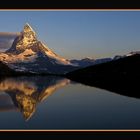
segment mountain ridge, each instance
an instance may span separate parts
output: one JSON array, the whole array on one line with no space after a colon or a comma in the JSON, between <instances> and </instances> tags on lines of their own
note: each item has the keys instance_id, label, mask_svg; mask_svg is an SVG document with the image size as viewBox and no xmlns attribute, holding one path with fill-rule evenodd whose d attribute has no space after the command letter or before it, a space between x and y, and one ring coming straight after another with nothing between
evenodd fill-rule
<instances>
[{"instance_id":1,"label":"mountain ridge","mask_svg":"<svg viewBox=\"0 0 140 140\"><path fill-rule=\"evenodd\" d=\"M30 25L27 22L24 27L19 36L16 37L11 47L4 53L0 53L0 61L4 62L6 64L12 69L16 70L17 71L23 71L27 72L42 73L59 74L63 74L65 73L73 70L78 68L78 67L74 65L68 60L59 56L55 53L46 45L39 40L38 41L37 36L36 34Z\"/></svg>"},{"instance_id":2,"label":"mountain ridge","mask_svg":"<svg viewBox=\"0 0 140 140\"><path fill-rule=\"evenodd\" d=\"M95 65L84 68L79 69L72 72L67 73L66 76L68 78L72 80L86 85L104 89L109 90L109 91L118 93L122 95L140 98L140 94L136 93L139 91L140 73L140 54L135 54L125 57L123 57L119 59L105 63Z\"/></svg>"},{"instance_id":3,"label":"mountain ridge","mask_svg":"<svg viewBox=\"0 0 140 140\"><path fill-rule=\"evenodd\" d=\"M118 55L113 58L103 58L99 59L87 58L89 57L79 60L75 59L71 60L66 59L62 57L61 57L51 50L46 44L42 43L42 41L38 40L37 35L30 25L26 23L23 29L15 39L13 43L9 49L6 52L0 53L0 61L11 69L17 72L31 73L38 74L58 74L63 75L78 69L94 65L111 62L111 61L115 61L122 58L135 55L136 54L140 54L140 52L131 52L127 54L122 56Z\"/></svg>"}]
</instances>

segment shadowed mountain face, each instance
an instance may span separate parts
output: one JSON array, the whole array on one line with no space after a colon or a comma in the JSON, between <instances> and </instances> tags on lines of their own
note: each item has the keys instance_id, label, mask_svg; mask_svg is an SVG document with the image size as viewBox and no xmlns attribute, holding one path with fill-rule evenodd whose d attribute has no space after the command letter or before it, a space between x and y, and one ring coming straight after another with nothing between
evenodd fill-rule
<instances>
[{"instance_id":1,"label":"shadowed mountain face","mask_svg":"<svg viewBox=\"0 0 140 140\"><path fill-rule=\"evenodd\" d=\"M70 80L58 77L51 76L45 77L41 77L35 76L37 77L32 77L28 78L28 77L9 78L5 79L0 82L0 92L4 92L5 94L3 94L0 95L0 101L3 101L3 98L5 102L1 102L0 107L0 111L8 110L11 109L15 108L15 109L20 111L25 119L26 120L30 119L31 117L34 113L36 109L37 104L40 103L45 100L51 95L58 89L69 84L70 82ZM6 94L9 96L5 96L5 95Z\"/></svg>"},{"instance_id":2,"label":"shadowed mountain face","mask_svg":"<svg viewBox=\"0 0 140 140\"><path fill-rule=\"evenodd\" d=\"M140 54L136 54L134 55L122 58L109 62L92 66L74 71L67 74L67 77L73 80L84 84L101 88L124 95L133 97L140 98L140 94L138 92L140 89L139 90L140 76Z\"/></svg>"}]
</instances>

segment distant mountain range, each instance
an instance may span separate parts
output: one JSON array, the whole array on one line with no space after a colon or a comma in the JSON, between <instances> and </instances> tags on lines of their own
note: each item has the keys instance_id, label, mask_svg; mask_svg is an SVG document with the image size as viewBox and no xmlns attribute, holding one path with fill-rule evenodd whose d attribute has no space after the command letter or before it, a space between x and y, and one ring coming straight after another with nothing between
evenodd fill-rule
<instances>
[{"instance_id":1,"label":"distant mountain range","mask_svg":"<svg viewBox=\"0 0 140 140\"><path fill-rule=\"evenodd\" d=\"M80 77L87 77L87 75L90 79L93 78L92 76L100 78L101 77L106 77L111 78L118 77L118 74L121 78L122 76L124 77L130 75L133 77L136 76L134 77L140 76L140 54L136 53L132 54L134 55L131 55L119 58L119 59L114 60L104 63L98 64L91 66L86 67L81 69L76 70L72 72L70 72L66 75Z\"/></svg>"},{"instance_id":2,"label":"distant mountain range","mask_svg":"<svg viewBox=\"0 0 140 140\"><path fill-rule=\"evenodd\" d=\"M130 52L129 54L121 56L118 55L113 58L103 58L99 59L87 58L89 57L79 60L75 59L71 60L66 59L60 56L55 53L46 45L37 39L37 35L36 34L30 25L28 23L24 25L23 31L22 31L16 35L16 37L12 45L6 52L0 53L0 62L1 60L0 67L4 67L0 72L1 75L8 75L6 71L6 68L9 74L12 73L16 73L20 74L24 73L37 74L52 74L63 75L76 70L87 67L91 66L95 66L101 64L105 64L107 67L110 61L113 63L118 60L122 61L124 57L125 58L136 55L136 54L140 54L140 52Z\"/></svg>"}]
</instances>

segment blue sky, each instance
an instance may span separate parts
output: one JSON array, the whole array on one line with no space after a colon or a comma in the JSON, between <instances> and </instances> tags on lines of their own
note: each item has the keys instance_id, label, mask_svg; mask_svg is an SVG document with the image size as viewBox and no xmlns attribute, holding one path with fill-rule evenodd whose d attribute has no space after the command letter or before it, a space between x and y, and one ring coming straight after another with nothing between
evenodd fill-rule
<instances>
[{"instance_id":1,"label":"blue sky","mask_svg":"<svg viewBox=\"0 0 140 140\"><path fill-rule=\"evenodd\" d=\"M140 11L0 11L0 32L19 32L22 30L25 23L28 22L37 33L39 39L48 45L48 47L55 51L58 54L64 57L69 58L78 58L78 59L86 57L99 58L108 57L112 57L119 54L125 54L131 51L135 51L140 50Z\"/></svg>"}]
</instances>

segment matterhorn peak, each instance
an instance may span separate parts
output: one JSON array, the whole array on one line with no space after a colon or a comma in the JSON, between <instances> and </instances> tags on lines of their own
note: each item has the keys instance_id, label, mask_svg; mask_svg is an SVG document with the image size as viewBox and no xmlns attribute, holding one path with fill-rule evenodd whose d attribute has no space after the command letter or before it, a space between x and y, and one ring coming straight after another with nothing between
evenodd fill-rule
<instances>
[{"instance_id":1,"label":"matterhorn peak","mask_svg":"<svg viewBox=\"0 0 140 140\"><path fill-rule=\"evenodd\" d=\"M27 22L24 26L23 31L20 33L24 36L23 37L27 38L31 40L36 38L36 34L34 30L32 28Z\"/></svg>"},{"instance_id":2,"label":"matterhorn peak","mask_svg":"<svg viewBox=\"0 0 140 140\"><path fill-rule=\"evenodd\" d=\"M35 31L32 28L27 22L23 27L22 31L20 33L15 39L10 49L8 49L5 53L1 54L0 55L0 61L3 61L8 64L8 66L18 71L29 71L35 73L55 73L60 74L65 73L69 71L71 71L71 69L75 69L75 63L74 65L68 60L56 54L46 45L39 40L37 39ZM59 72L58 70L59 68Z\"/></svg>"},{"instance_id":3,"label":"matterhorn peak","mask_svg":"<svg viewBox=\"0 0 140 140\"><path fill-rule=\"evenodd\" d=\"M33 32L35 35L35 32L29 24L30 23L26 23L24 26L23 32L25 33L26 32Z\"/></svg>"},{"instance_id":4,"label":"matterhorn peak","mask_svg":"<svg viewBox=\"0 0 140 140\"><path fill-rule=\"evenodd\" d=\"M24 26L23 30L21 31L19 36L14 40L12 47L8 50L5 52L12 53L16 53L16 54L20 53L24 51L32 46L33 46L38 42L35 31L33 30L31 26L30 26L27 22Z\"/></svg>"},{"instance_id":5,"label":"matterhorn peak","mask_svg":"<svg viewBox=\"0 0 140 140\"><path fill-rule=\"evenodd\" d=\"M25 27L29 27L31 30L32 28L28 22L25 22L27 23L23 26Z\"/></svg>"}]
</instances>

